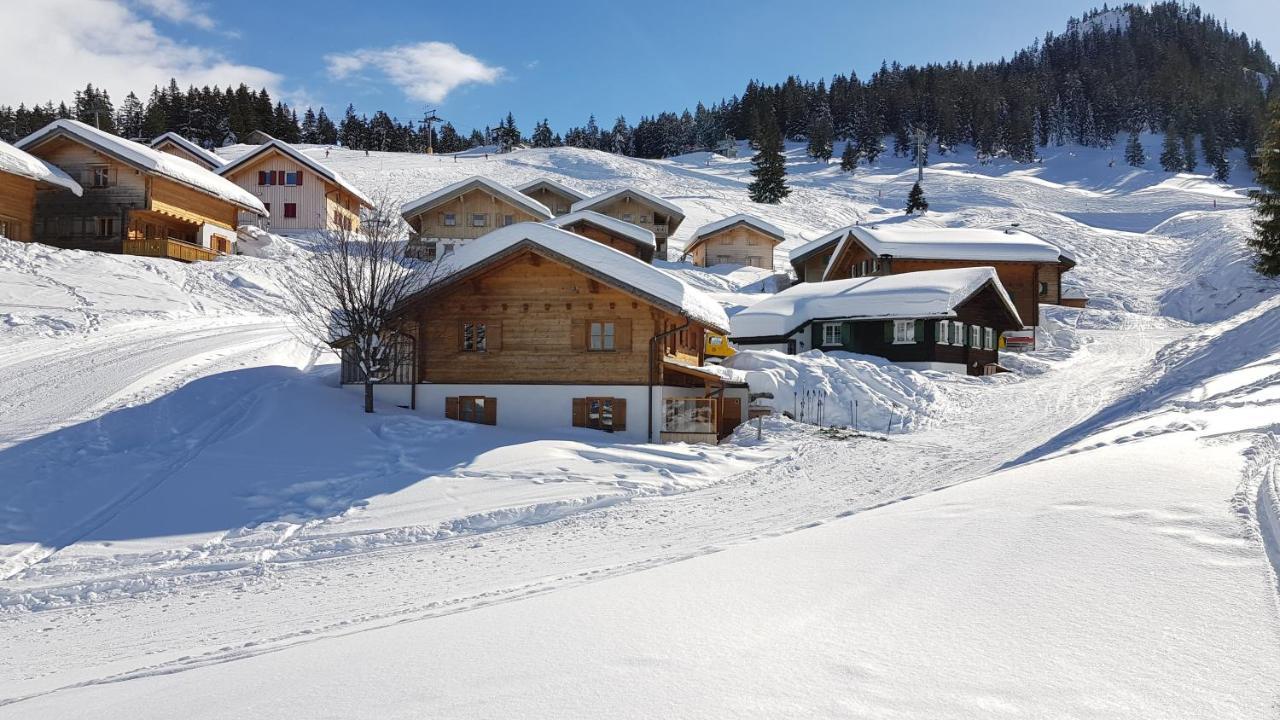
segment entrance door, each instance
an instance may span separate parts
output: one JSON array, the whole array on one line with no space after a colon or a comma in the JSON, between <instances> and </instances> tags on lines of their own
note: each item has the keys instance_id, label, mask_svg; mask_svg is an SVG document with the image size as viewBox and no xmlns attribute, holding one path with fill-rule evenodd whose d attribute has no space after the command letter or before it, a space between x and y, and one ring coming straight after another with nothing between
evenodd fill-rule
<instances>
[{"instance_id":1,"label":"entrance door","mask_svg":"<svg viewBox=\"0 0 1280 720\"><path fill-rule=\"evenodd\" d=\"M742 411L740 398L726 398L721 399L722 406L721 409L719 435L723 437L731 433L742 421Z\"/></svg>"}]
</instances>

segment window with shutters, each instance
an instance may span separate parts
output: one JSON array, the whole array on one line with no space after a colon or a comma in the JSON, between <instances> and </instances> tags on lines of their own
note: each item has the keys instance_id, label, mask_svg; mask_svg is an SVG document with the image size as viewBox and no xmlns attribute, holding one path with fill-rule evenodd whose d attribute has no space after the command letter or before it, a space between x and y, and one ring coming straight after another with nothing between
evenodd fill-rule
<instances>
[{"instance_id":1,"label":"window with shutters","mask_svg":"<svg viewBox=\"0 0 1280 720\"><path fill-rule=\"evenodd\" d=\"M716 255L716 264L729 264L731 261L731 257L728 255L719 254L721 255Z\"/></svg>"},{"instance_id":2,"label":"window with shutters","mask_svg":"<svg viewBox=\"0 0 1280 720\"><path fill-rule=\"evenodd\" d=\"M649 223L649 216L647 215L641 215L640 218L640 222L643 223Z\"/></svg>"},{"instance_id":3,"label":"window with shutters","mask_svg":"<svg viewBox=\"0 0 1280 720\"><path fill-rule=\"evenodd\" d=\"M487 328L486 323L474 322L464 322L462 325L462 346L461 348L463 352L487 352L488 347Z\"/></svg>"},{"instance_id":4,"label":"window with shutters","mask_svg":"<svg viewBox=\"0 0 1280 720\"><path fill-rule=\"evenodd\" d=\"M284 172L284 185L291 186L296 186L302 184L299 182L300 172Z\"/></svg>"},{"instance_id":5,"label":"window with shutters","mask_svg":"<svg viewBox=\"0 0 1280 720\"><path fill-rule=\"evenodd\" d=\"M950 321L941 320L936 323L937 334L936 341L937 344L948 344L950 335Z\"/></svg>"},{"instance_id":6,"label":"window with shutters","mask_svg":"<svg viewBox=\"0 0 1280 720\"><path fill-rule=\"evenodd\" d=\"M823 328L823 346L838 346L842 344L841 323L830 322L832 323L824 323Z\"/></svg>"},{"instance_id":7,"label":"window with shutters","mask_svg":"<svg viewBox=\"0 0 1280 720\"><path fill-rule=\"evenodd\" d=\"M112 217L98 217L96 220L96 235L99 237L113 237L116 233L116 218Z\"/></svg>"},{"instance_id":8,"label":"window with shutters","mask_svg":"<svg viewBox=\"0 0 1280 720\"><path fill-rule=\"evenodd\" d=\"M448 227L455 227L457 223L456 213L442 213L442 225Z\"/></svg>"},{"instance_id":9,"label":"window with shutters","mask_svg":"<svg viewBox=\"0 0 1280 720\"><path fill-rule=\"evenodd\" d=\"M995 334L993 328L984 328L984 348L988 350L995 350Z\"/></svg>"},{"instance_id":10,"label":"window with shutters","mask_svg":"<svg viewBox=\"0 0 1280 720\"><path fill-rule=\"evenodd\" d=\"M982 337L981 328L977 326L970 326L970 347L977 349L981 349L982 345Z\"/></svg>"},{"instance_id":11,"label":"window with shutters","mask_svg":"<svg viewBox=\"0 0 1280 720\"><path fill-rule=\"evenodd\" d=\"M488 222L487 214L481 213L473 213L471 216L471 227L483 227L487 226Z\"/></svg>"},{"instance_id":12,"label":"window with shutters","mask_svg":"<svg viewBox=\"0 0 1280 720\"><path fill-rule=\"evenodd\" d=\"M609 352L616 350L616 332L615 323L604 321L592 321L589 325L589 336L588 349L597 352Z\"/></svg>"},{"instance_id":13,"label":"window with shutters","mask_svg":"<svg viewBox=\"0 0 1280 720\"><path fill-rule=\"evenodd\" d=\"M964 323L959 321L952 321L951 345L964 345Z\"/></svg>"},{"instance_id":14,"label":"window with shutters","mask_svg":"<svg viewBox=\"0 0 1280 720\"><path fill-rule=\"evenodd\" d=\"M297 218L297 203L284 203L284 218Z\"/></svg>"},{"instance_id":15,"label":"window with shutters","mask_svg":"<svg viewBox=\"0 0 1280 720\"><path fill-rule=\"evenodd\" d=\"M894 320L894 336L893 340L894 344L909 344L915 342L915 320Z\"/></svg>"},{"instance_id":16,"label":"window with shutters","mask_svg":"<svg viewBox=\"0 0 1280 720\"><path fill-rule=\"evenodd\" d=\"M91 187L96 188L105 188L110 186L110 170L109 166L95 166L91 168Z\"/></svg>"},{"instance_id":17,"label":"window with shutters","mask_svg":"<svg viewBox=\"0 0 1280 720\"><path fill-rule=\"evenodd\" d=\"M758 268L763 267L763 256L748 256L747 260L749 266Z\"/></svg>"},{"instance_id":18,"label":"window with shutters","mask_svg":"<svg viewBox=\"0 0 1280 720\"><path fill-rule=\"evenodd\" d=\"M633 215L630 213L624 213L622 216L622 220L626 222L633 222Z\"/></svg>"},{"instance_id":19,"label":"window with shutters","mask_svg":"<svg viewBox=\"0 0 1280 720\"><path fill-rule=\"evenodd\" d=\"M447 418L479 424L496 425L497 407L497 398L482 396L459 396L446 398L446 407L445 414Z\"/></svg>"},{"instance_id":20,"label":"window with shutters","mask_svg":"<svg viewBox=\"0 0 1280 720\"><path fill-rule=\"evenodd\" d=\"M595 429L610 432L626 429L626 403L625 399L611 397L588 397L572 399L572 426Z\"/></svg>"}]
</instances>

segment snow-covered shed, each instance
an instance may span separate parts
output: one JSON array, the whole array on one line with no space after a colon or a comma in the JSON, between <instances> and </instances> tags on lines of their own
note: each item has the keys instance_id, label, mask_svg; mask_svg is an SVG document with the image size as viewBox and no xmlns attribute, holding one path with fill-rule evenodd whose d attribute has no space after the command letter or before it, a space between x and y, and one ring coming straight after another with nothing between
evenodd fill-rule
<instances>
[{"instance_id":1,"label":"snow-covered shed","mask_svg":"<svg viewBox=\"0 0 1280 720\"><path fill-rule=\"evenodd\" d=\"M539 223L522 223L500 229L439 259L442 279L409 298L396 310L415 349L402 356L415 366L398 375L418 381L376 388L381 397L431 415L529 430L565 432L575 426L614 433L631 441L662 440L716 441L742 420L747 389L702 370L706 333L727 333L730 324L720 304L674 275L590 238ZM357 385L361 380L358 366L349 354L343 364L343 384Z\"/></svg>"},{"instance_id":2,"label":"snow-covered shed","mask_svg":"<svg viewBox=\"0 0 1280 720\"><path fill-rule=\"evenodd\" d=\"M985 374L997 367L1000 333L1022 328L1022 320L993 267L974 267L936 270L818 282L801 283L738 312L732 319L732 341L742 349L774 349L793 354L813 349L845 351L879 356L908 367Z\"/></svg>"}]
</instances>

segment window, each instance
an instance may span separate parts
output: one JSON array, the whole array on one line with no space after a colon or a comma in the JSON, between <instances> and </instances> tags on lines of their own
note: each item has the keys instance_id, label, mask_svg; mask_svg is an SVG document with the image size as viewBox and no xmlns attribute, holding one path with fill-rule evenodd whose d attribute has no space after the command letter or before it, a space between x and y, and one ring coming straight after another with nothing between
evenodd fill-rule
<instances>
[{"instance_id":1,"label":"window","mask_svg":"<svg viewBox=\"0 0 1280 720\"><path fill-rule=\"evenodd\" d=\"M96 220L96 235L99 237L110 237L115 235L116 219L113 217L98 217Z\"/></svg>"},{"instance_id":2,"label":"window","mask_svg":"<svg viewBox=\"0 0 1280 720\"><path fill-rule=\"evenodd\" d=\"M759 238L753 234L748 234L746 238L746 245L759 245Z\"/></svg>"},{"instance_id":3,"label":"window","mask_svg":"<svg viewBox=\"0 0 1280 720\"><path fill-rule=\"evenodd\" d=\"M982 328L975 326L970 326L970 331L969 346L975 349L981 349L982 345Z\"/></svg>"},{"instance_id":4,"label":"window","mask_svg":"<svg viewBox=\"0 0 1280 720\"><path fill-rule=\"evenodd\" d=\"M939 320L936 327L937 332L936 343L939 344L948 344L950 341L950 332L949 332L951 325L950 321L944 320Z\"/></svg>"},{"instance_id":5,"label":"window","mask_svg":"<svg viewBox=\"0 0 1280 720\"><path fill-rule=\"evenodd\" d=\"M630 213L623 213L622 220L626 222L633 222L633 215Z\"/></svg>"},{"instance_id":6,"label":"window","mask_svg":"<svg viewBox=\"0 0 1280 720\"><path fill-rule=\"evenodd\" d=\"M488 223L487 215L483 213L473 213L471 216L471 227L485 227Z\"/></svg>"},{"instance_id":7,"label":"window","mask_svg":"<svg viewBox=\"0 0 1280 720\"><path fill-rule=\"evenodd\" d=\"M640 218L640 222L643 223L649 223L649 216L647 215L641 215Z\"/></svg>"},{"instance_id":8,"label":"window","mask_svg":"<svg viewBox=\"0 0 1280 720\"><path fill-rule=\"evenodd\" d=\"M556 214L565 214L569 212L569 207L562 205L556 205Z\"/></svg>"},{"instance_id":9,"label":"window","mask_svg":"<svg viewBox=\"0 0 1280 720\"><path fill-rule=\"evenodd\" d=\"M443 213L442 221L442 225L447 227L451 227L456 226L457 222L456 213Z\"/></svg>"},{"instance_id":10,"label":"window","mask_svg":"<svg viewBox=\"0 0 1280 720\"><path fill-rule=\"evenodd\" d=\"M1038 285L1039 295L1044 296L1048 295L1049 290L1049 286L1047 282L1039 282Z\"/></svg>"},{"instance_id":11,"label":"window","mask_svg":"<svg viewBox=\"0 0 1280 720\"><path fill-rule=\"evenodd\" d=\"M271 212L271 203L268 203L264 202L264 206L267 212L268 216L270 216Z\"/></svg>"},{"instance_id":12,"label":"window","mask_svg":"<svg viewBox=\"0 0 1280 720\"><path fill-rule=\"evenodd\" d=\"M572 424L576 427L585 427L610 432L618 430L625 430L626 422L626 400L621 398L605 397L589 397L587 398L573 398L572 403Z\"/></svg>"},{"instance_id":13,"label":"window","mask_svg":"<svg viewBox=\"0 0 1280 720\"><path fill-rule=\"evenodd\" d=\"M716 264L727 264L731 263L732 258L728 255L716 255Z\"/></svg>"},{"instance_id":14,"label":"window","mask_svg":"<svg viewBox=\"0 0 1280 720\"><path fill-rule=\"evenodd\" d=\"M515 224L515 215L503 215L503 226L509 226Z\"/></svg>"},{"instance_id":15,"label":"window","mask_svg":"<svg viewBox=\"0 0 1280 720\"><path fill-rule=\"evenodd\" d=\"M496 425L497 401L495 397L475 396L460 396L456 397L445 397L445 417L452 419L481 424Z\"/></svg>"},{"instance_id":16,"label":"window","mask_svg":"<svg viewBox=\"0 0 1280 720\"><path fill-rule=\"evenodd\" d=\"M871 261L871 270L872 274L878 273L881 268L881 263L878 258Z\"/></svg>"},{"instance_id":17,"label":"window","mask_svg":"<svg viewBox=\"0 0 1280 720\"><path fill-rule=\"evenodd\" d=\"M748 256L748 265L752 267L758 267L756 268L764 267L763 260L763 256Z\"/></svg>"},{"instance_id":18,"label":"window","mask_svg":"<svg viewBox=\"0 0 1280 720\"><path fill-rule=\"evenodd\" d=\"M462 352L487 352L487 328L485 323L468 322L464 322L462 329Z\"/></svg>"},{"instance_id":19,"label":"window","mask_svg":"<svg viewBox=\"0 0 1280 720\"><path fill-rule=\"evenodd\" d=\"M716 432L714 400L706 398L667 398L664 404L664 412L663 431L673 433L698 433L707 434Z\"/></svg>"},{"instance_id":20,"label":"window","mask_svg":"<svg viewBox=\"0 0 1280 720\"><path fill-rule=\"evenodd\" d=\"M951 345L964 345L964 323L959 321L952 321Z\"/></svg>"},{"instance_id":21,"label":"window","mask_svg":"<svg viewBox=\"0 0 1280 720\"><path fill-rule=\"evenodd\" d=\"M107 188L110 184L110 168L107 166L98 166L91 169L91 186L94 188Z\"/></svg>"},{"instance_id":22,"label":"window","mask_svg":"<svg viewBox=\"0 0 1280 720\"><path fill-rule=\"evenodd\" d=\"M842 328L841 323L824 323L823 328L823 346L838 346L842 344Z\"/></svg>"},{"instance_id":23,"label":"window","mask_svg":"<svg viewBox=\"0 0 1280 720\"><path fill-rule=\"evenodd\" d=\"M297 207L296 203L284 203L284 218L297 218Z\"/></svg>"},{"instance_id":24,"label":"window","mask_svg":"<svg viewBox=\"0 0 1280 720\"><path fill-rule=\"evenodd\" d=\"M995 350L995 334L993 328L984 328L984 347L988 350Z\"/></svg>"},{"instance_id":25,"label":"window","mask_svg":"<svg viewBox=\"0 0 1280 720\"><path fill-rule=\"evenodd\" d=\"M588 349L592 351L603 352L613 351L616 349L615 340L615 323L611 322L597 322L593 321L590 324Z\"/></svg>"},{"instance_id":26,"label":"window","mask_svg":"<svg viewBox=\"0 0 1280 720\"><path fill-rule=\"evenodd\" d=\"M916 342L915 333L915 320L894 320L894 331L893 344L908 344Z\"/></svg>"},{"instance_id":27,"label":"window","mask_svg":"<svg viewBox=\"0 0 1280 720\"><path fill-rule=\"evenodd\" d=\"M300 172L284 172L284 185L293 186L300 185Z\"/></svg>"}]
</instances>

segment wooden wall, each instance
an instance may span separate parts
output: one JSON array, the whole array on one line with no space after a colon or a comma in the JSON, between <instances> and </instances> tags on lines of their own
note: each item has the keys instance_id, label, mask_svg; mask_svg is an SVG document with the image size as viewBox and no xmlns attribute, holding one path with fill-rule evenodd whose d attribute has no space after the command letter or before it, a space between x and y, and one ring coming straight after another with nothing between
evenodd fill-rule
<instances>
[{"instance_id":1,"label":"wooden wall","mask_svg":"<svg viewBox=\"0 0 1280 720\"><path fill-rule=\"evenodd\" d=\"M646 384L649 380L649 340L660 328L682 326L684 319L652 306L637 297L608 286L571 267L526 251L409 307L407 314L423 328L418 349L421 381L439 383ZM593 352L586 349L586 326L592 320L616 323L618 350L611 352ZM488 327L490 349L486 352L463 352L460 345L463 322L484 322ZM687 338L674 349L693 362L700 360L703 328L696 326L686 331Z\"/></svg>"},{"instance_id":2,"label":"wooden wall","mask_svg":"<svg viewBox=\"0 0 1280 720\"><path fill-rule=\"evenodd\" d=\"M166 140L153 147L153 149L162 152L173 155L192 162L204 168L209 169L209 162L205 159L197 156L186 149L170 140Z\"/></svg>"},{"instance_id":3,"label":"wooden wall","mask_svg":"<svg viewBox=\"0 0 1280 720\"><path fill-rule=\"evenodd\" d=\"M84 145L60 137L34 148L33 154L61 168L83 187L83 197L77 197L70 190L44 191L37 194L35 240L60 247L118 253L122 251L128 210L147 208L147 176L132 167L117 162ZM110 185L105 188L93 188L92 183L92 168L105 165L110 171ZM99 216L116 218L116 233L111 236L99 236L96 232L96 220Z\"/></svg>"},{"instance_id":4,"label":"wooden wall","mask_svg":"<svg viewBox=\"0 0 1280 720\"><path fill-rule=\"evenodd\" d=\"M422 240L443 239L474 239L503 226L504 216L511 215L514 223L543 220L524 209L482 188L475 188L438 204L430 209L409 218L409 224ZM486 225L482 227L472 227L471 216L478 213L486 216ZM457 222L456 226L444 226L445 213L454 213Z\"/></svg>"},{"instance_id":5,"label":"wooden wall","mask_svg":"<svg viewBox=\"0 0 1280 720\"><path fill-rule=\"evenodd\" d=\"M564 228L574 233L596 241L642 260L647 263L652 263L653 249L646 245L636 243L632 240L620 237L586 222L578 222Z\"/></svg>"},{"instance_id":6,"label":"wooden wall","mask_svg":"<svg viewBox=\"0 0 1280 720\"><path fill-rule=\"evenodd\" d=\"M523 193L547 207L556 216L567 214L573 204L577 199L552 190L544 186Z\"/></svg>"},{"instance_id":7,"label":"wooden wall","mask_svg":"<svg viewBox=\"0 0 1280 720\"><path fill-rule=\"evenodd\" d=\"M0 172L0 234L14 241L29 241L33 239L33 227L37 190L35 181L26 177Z\"/></svg>"},{"instance_id":8,"label":"wooden wall","mask_svg":"<svg viewBox=\"0 0 1280 720\"><path fill-rule=\"evenodd\" d=\"M151 178L150 209L155 212L172 215L189 222L198 224L208 222L233 231L236 226L237 206L227 201L193 189L162 177Z\"/></svg>"},{"instance_id":9,"label":"wooden wall","mask_svg":"<svg viewBox=\"0 0 1280 720\"><path fill-rule=\"evenodd\" d=\"M796 268L797 275L800 282L817 282L822 281L822 277L825 270L834 251L834 245L833 247L808 258Z\"/></svg>"},{"instance_id":10,"label":"wooden wall","mask_svg":"<svg viewBox=\"0 0 1280 720\"><path fill-rule=\"evenodd\" d=\"M272 151L227 175L228 179L255 195L270 208L270 228L286 230L323 230L336 228L335 211L355 228L359 226L359 203L355 198L311 169L282 153ZM303 172L302 186L258 185L258 173L263 172ZM241 213L238 224L257 224L258 218L250 213ZM286 203L297 204L296 217L286 218L284 212Z\"/></svg>"},{"instance_id":11,"label":"wooden wall","mask_svg":"<svg viewBox=\"0 0 1280 720\"><path fill-rule=\"evenodd\" d=\"M774 250L779 240L748 225L735 225L709 236L695 247L689 254L690 259L695 265L706 266L724 263L755 266L770 269L774 269ZM752 257L758 258L756 262L751 261Z\"/></svg>"}]
</instances>

